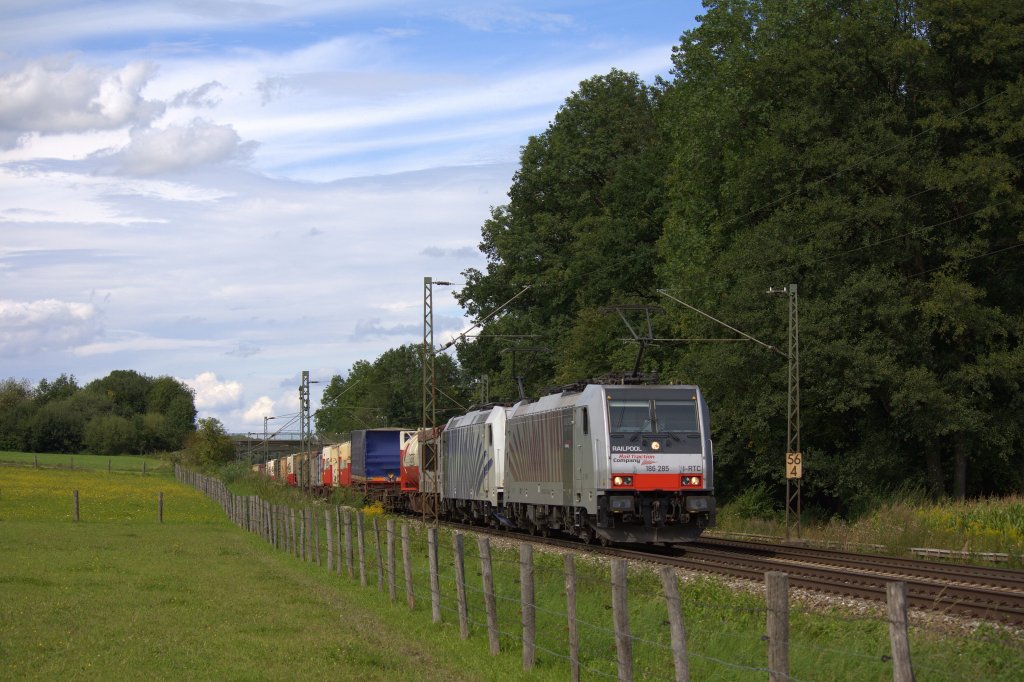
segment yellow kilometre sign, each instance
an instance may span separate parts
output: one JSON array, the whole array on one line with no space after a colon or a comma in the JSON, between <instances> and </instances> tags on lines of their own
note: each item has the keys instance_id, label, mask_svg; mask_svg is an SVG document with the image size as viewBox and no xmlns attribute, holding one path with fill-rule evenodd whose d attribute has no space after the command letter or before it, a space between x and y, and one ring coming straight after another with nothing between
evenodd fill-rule
<instances>
[{"instance_id":1,"label":"yellow kilometre sign","mask_svg":"<svg viewBox=\"0 0 1024 682\"><path fill-rule=\"evenodd\" d=\"M802 452L786 452L786 479L802 479Z\"/></svg>"}]
</instances>

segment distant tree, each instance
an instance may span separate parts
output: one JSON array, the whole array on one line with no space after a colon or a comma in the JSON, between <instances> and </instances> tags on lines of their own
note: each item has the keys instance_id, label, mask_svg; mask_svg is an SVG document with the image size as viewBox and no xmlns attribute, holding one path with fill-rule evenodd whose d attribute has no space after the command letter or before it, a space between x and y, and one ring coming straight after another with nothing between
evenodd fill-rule
<instances>
[{"instance_id":1,"label":"distant tree","mask_svg":"<svg viewBox=\"0 0 1024 682\"><path fill-rule=\"evenodd\" d=\"M80 389L75 378L74 374L62 374L57 379L50 381L44 378L40 380L33 394L33 400L40 406L52 401L63 400L73 397Z\"/></svg>"},{"instance_id":2,"label":"distant tree","mask_svg":"<svg viewBox=\"0 0 1024 682\"><path fill-rule=\"evenodd\" d=\"M23 451L28 449L27 439L29 428L29 423L37 408L31 399L32 393L31 387L27 380L16 380L11 377L0 381L0 449L4 450Z\"/></svg>"},{"instance_id":3,"label":"distant tree","mask_svg":"<svg viewBox=\"0 0 1024 682\"><path fill-rule=\"evenodd\" d=\"M33 391L27 381L5 380L0 384L0 448L46 452L76 452L83 448L93 452L108 454L167 451L183 448L187 436L195 430L194 392L185 384L169 376L152 378L131 370L116 370L80 389L73 374L62 374L55 380L42 379Z\"/></svg>"},{"instance_id":4,"label":"distant tree","mask_svg":"<svg viewBox=\"0 0 1024 682\"><path fill-rule=\"evenodd\" d=\"M80 413L74 410L70 398L47 403L37 409L28 422L26 444L29 451L40 452L73 453L81 451L85 421Z\"/></svg>"},{"instance_id":5,"label":"distant tree","mask_svg":"<svg viewBox=\"0 0 1024 682\"><path fill-rule=\"evenodd\" d=\"M115 414L124 417L128 417L146 412L148 396L154 380L133 370L116 370L111 372L105 377L89 383L84 389L106 396L110 400Z\"/></svg>"},{"instance_id":6,"label":"distant tree","mask_svg":"<svg viewBox=\"0 0 1024 682\"><path fill-rule=\"evenodd\" d=\"M84 431L84 445L87 452L100 455L116 455L140 452L140 435L132 420L113 414L106 414L95 417L86 424Z\"/></svg>"},{"instance_id":7,"label":"distant tree","mask_svg":"<svg viewBox=\"0 0 1024 682\"><path fill-rule=\"evenodd\" d=\"M222 423L217 418L200 418L196 431L188 436L183 455L183 462L202 467L216 465L231 461L235 455L235 448Z\"/></svg>"},{"instance_id":8,"label":"distant tree","mask_svg":"<svg viewBox=\"0 0 1024 682\"><path fill-rule=\"evenodd\" d=\"M335 376L326 388L321 400L321 406L314 415L317 432L323 437L338 437L355 429L386 427L417 428L422 421L422 372L421 347L417 344L409 344L386 351L372 363L360 359L353 365L347 377ZM435 357L435 376L439 390L436 400L439 421L445 420L457 410L462 410L469 404L468 391L459 368L451 357L442 354Z\"/></svg>"},{"instance_id":9,"label":"distant tree","mask_svg":"<svg viewBox=\"0 0 1024 682\"><path fill-rule=\"evenodd\" d=\"M194 402L194 390L183 383L169 376L161 376L152 381L147 398L147 425L144 430L157 438L151 441L155 450L174 450L182 447L188 435L196 430L195 420L197 413ZM159 415L162 419L148 418L152 415Z\"/></svg>"}]
</instances>

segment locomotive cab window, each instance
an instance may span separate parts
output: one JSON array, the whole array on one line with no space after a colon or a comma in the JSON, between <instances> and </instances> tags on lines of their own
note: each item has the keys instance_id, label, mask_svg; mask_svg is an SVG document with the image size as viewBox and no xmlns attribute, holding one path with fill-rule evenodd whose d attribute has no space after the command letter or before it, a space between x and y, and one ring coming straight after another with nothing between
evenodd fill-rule
<instances>
[{"instance_id":1,"label":"locomotive cab window","mask_svg":"<svg viewBox=\"0 0 1024 682\"><path fill-rule=\"evenodd\" d=\"M587 407L583 407L581 411L582 415L582 433L585 435L589 434L589 416Z\"/></svg>"},{"instance_id":2,"label":"locomotive cab window","mask_svg":"<svg viewBox=\"0 0 1024 682\"><path fill-rule=\"evenodd\" d=\"M650 400L610 400L609 404L610 418L610 431L621 433L653 432L653 419Z\"/></svg>"},{"instance_id":3,"label":"locomotive cab window","mask_svg":"<svg viewBox=\"0 0 1024 682\"><path fill-rule=\"evenodd\" d=\"M674 432L695 433L699 431L696 401L657 400L655 408L658 427L658 432Z\"/></svg>"}]
</instances>

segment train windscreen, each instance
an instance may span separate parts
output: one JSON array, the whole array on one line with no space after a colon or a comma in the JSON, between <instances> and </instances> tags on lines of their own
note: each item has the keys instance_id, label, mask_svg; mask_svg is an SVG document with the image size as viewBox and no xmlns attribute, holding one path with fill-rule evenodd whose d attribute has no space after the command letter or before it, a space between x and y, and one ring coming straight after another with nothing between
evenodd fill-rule
<instances>
[{"instance_id":1,"label":"train windscreen","mask_svg":"<svg viewBox=\"0 0 1024 682\"><path fill-rule=\"evenodd\" d=\"M696 402L693 401L655 400L655 408L659 432L691 433L699 432Z\"/></svg>"},{"instance_id":2,"label":"train windscreen","mask_svg":"<svg viewBox=\"0 0 1024 682\"><path fill-rule=\"evenodd\" d=\"M610 433L692 433L699 432L697 405L693 400L611 400L609 403Z\"/></svg>"},{"instance_id":3,"label":"train windscreen","mask_svg":"<svg viewBox=\"0 0 1024 682\"><path fill-rule=\"evenodd\" d=\"M615 433L630 433L653 432L653 421L651 409L651 400L613 400L609 402L610 418L610 432Z\"/></svg>"}]
</instances>

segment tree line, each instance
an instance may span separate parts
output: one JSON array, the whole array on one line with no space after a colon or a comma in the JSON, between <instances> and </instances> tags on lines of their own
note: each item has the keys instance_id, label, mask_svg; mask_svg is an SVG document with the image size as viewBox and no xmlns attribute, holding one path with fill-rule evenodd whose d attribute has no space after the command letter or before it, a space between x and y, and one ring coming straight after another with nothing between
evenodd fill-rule
<instances>
[{"instance_id":1,"label":"tree line","mask_svg":"<svg viewBox=\"0 0 1024 682\"><path fill-rule=\"evenodd\" d=\"M631 368L638 349L611 305L655 305L652 343L641 366L665 382L697 383L712 407L718 493L726 499L754 485L783 486L787 409L787 361L766 350L672 300L668 294L778 348L786 349L788 315L785 297L768 295L768 288L798 284L805 499L826 512L853 513L900 485L919 484L935 495L970 496L1024 491L1024 249L1021 161L1024 150L1024 5L1014 0L706 0L703 17L673 48L671 77L650 83L619 69L584 81L566 100L546 130L525 142L507 203L494 208L481 230L485 269L469 269L458 300L478 320L528 286L528 291L483 326L479 339L458 347L460 390L469 396L473 377L488 377L495 399L515 400L510 335L550 352L521 354L516 370L533 396L550 386ZM412 384L406 398L415 402L421 391ZM350 384L338 379L337 398Z\"/></svg>"},{"instance_id":2,"label":"tree line","mask_svg":"<svg viewBox=\"0 0 1024 682\"><path fill-rule=\"evenodd\" d=\"M414 428L422 423L423 354L421 345L408 344L387 351L372 362L361 360L356 362L346 376L335 375L326 387L321 399L321 406L313 415L319 437L326 440L342 440L353 430L397 426ZM434 399L438 423L468 410L474 401L470 394L473 386L454 359L446 355L436 355L433 373L440 390Z\"/></svg>"},{"instance_id":3,"label":"tree line","mask_svg":"<svg viewBox=\"0 0 1024 682\"><path fill-rule=\"evenodd\" d=\"M115 454L143 454L180 450L196 429L196 412L193 389L170 376L150 377L131 370L116 370L104 377L80 387L74 375L62 374L54 380L43 379L34 387L25 380L7 379L0 382L0 449L33 452Z\"/></svg>"}]
</instances>

